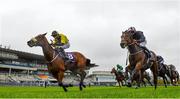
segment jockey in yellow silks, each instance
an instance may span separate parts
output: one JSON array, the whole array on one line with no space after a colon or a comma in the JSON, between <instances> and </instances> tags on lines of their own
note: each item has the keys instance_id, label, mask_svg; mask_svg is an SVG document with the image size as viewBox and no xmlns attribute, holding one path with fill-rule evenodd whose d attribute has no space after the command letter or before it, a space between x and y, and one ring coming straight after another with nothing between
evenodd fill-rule
<instances>
[{"instance_id":1,"label":"jockey in yellow silks","mask_svg":"<svg viewBox=\"0 0 180 99\"><path fill-rule=\"evenodd\" d=\"M54 39L51 44L55 49L57 52L61 52L62 55L66 62L67 59L68 61L69 59L64 50L65 49L69 48L70 46L69 40L68 40L67 36L61 33L56 32L58 31L53 31L51 36L55 37L54 38Z\"/></svg>"}]
</instances>

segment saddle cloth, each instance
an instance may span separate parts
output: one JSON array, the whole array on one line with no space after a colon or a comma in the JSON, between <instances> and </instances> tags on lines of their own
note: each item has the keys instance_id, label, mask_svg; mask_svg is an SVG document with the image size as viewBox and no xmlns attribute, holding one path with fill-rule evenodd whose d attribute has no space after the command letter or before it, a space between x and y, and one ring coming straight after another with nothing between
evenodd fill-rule
<instances>
[{"instance_id":1,"label":"saddle cloth","mask_svg":"<svg viewBox=\"0 0 180 99\"><path fill-rule=\"evenodd\" d=\"M75 61L75 57L73 53L71 52L66 52L66 54L69 59L70 60Z\"/></svg>"}]
</instances>

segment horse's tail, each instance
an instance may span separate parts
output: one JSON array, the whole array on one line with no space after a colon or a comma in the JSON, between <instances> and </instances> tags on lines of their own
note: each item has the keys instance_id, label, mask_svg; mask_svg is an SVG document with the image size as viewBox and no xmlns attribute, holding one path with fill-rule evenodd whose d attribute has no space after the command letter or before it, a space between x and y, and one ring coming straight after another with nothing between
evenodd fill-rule
<instances>
[{"instance_id":1,"label":"horse's tail","mask_svg":"<svg viewBox=\"0 0 180 99\"><path fill-rule=\"evenodd\" d=\"M86 59L86 69L89 69L93 67L96 67L99 66L94 63L91 63L91 60L90 59Z\"/></svg>"}]
</instances>

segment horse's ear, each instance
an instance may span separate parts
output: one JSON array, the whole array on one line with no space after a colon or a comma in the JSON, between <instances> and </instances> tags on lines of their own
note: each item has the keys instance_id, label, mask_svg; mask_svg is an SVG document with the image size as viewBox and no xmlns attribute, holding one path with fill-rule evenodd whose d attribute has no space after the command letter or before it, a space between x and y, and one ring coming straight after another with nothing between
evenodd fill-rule
<instances>
[{"instance_id":1,"label":"horse's ear","mask_svg":"<svg viewBox=\"0 0 180 99\"><path fill-rule=\"evenodd\" d=\"M44 36L48 33L47 32L43 34Z\"/></svg>"}]
</instances>

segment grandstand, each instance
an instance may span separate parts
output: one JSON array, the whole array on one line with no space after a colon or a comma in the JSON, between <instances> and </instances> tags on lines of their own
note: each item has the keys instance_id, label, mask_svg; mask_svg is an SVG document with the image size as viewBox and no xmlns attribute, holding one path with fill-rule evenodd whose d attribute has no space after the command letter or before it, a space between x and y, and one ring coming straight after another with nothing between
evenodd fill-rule
<instances>
[{"instance_id":1,"label":"grandstand","mask_svg":"<svg viewBox=\"0 0 180 99\"><path fill-rule=\"evenodd\" d=\"M43 74L45 76L49 76L49 75L47 71L47 64L46 66L44 56L31 53L24 52L10 49L0 47L0 82L3 83L11 83L9 82L18 83L32 83L37 82L44 79L41 78Z\"/></svg>"},{"instance_id":2,"label":"grandstand","mask_svg":"<svg viewBox=\"0 0 180 99\"><path fill-rule=\"evenodd\" d=\"M96 85L111 86L115 86L117 83L118 82L114 79L116 78L112 73L111 75L110 71L93 71L91 75L90 75L84 80L87 82L91 84L92 85Z\"/></svg>"},{"instance_id":3,"label":"grandstand","mask_svg":"<svg viewBox=\"0 0 180 99\"><path fill-rule=\"evenodd\" d=\"M0 47L0 84L20 85L37 85L41 86L45 84L45 82L49 82L47 83L53 85L58 85L57 82L57 80L52 77L48 72L44 57L41 55L14 50ZM114 85L116 84L115 77L108 71L94 71L91 75L87 76L84 82L86 83L84 84L99 85ZM73 74L69 71L66 71L65 73L65 77L63 81L67 83L67 84L78 85L80 80L78 76ZM89 74L89 72L87 69L86 73Z\"/></svg>"}]
</instances>

